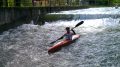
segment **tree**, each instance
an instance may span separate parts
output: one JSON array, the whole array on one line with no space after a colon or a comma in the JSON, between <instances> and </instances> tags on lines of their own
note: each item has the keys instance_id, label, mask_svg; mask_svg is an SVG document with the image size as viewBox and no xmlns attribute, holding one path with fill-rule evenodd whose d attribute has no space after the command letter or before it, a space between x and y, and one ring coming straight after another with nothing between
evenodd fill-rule
<instances>
[{"instance_id":1,"label":"tree","mask_svg":"<svg viewBox=\"0 0 120 67\"><path fill-rule=\"evenodd\" d=\"M14 7L15 6L14 3L15 5L14 1L15 0L7 0L8 6L9 7Z\"/></svg>"},{"instance_id":2,"label":"tree","mask_svg":"<svg viewBox=\"0 0 120 67\"><path fill-rule=\"evenodd\" d=\"M32 4L33 0L21 0L21 6L23 7L27 7L25 6L29 7L32 6L33 2Z\"/></svg>"}]
</instances>

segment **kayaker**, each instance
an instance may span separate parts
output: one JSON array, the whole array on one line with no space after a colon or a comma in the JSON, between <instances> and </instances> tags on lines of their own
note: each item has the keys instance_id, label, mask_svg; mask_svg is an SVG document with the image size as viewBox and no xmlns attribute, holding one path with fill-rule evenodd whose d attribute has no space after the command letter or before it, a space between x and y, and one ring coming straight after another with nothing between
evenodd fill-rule
<instances>
[{"instance_id":1,"label":"kayaker","mask_svg":"<svg viewBox=\"0 0 120 67\"><path fill-rule=\"evenodd\" d=\"M51 44L55 43L56 41L62 39L64 36L66 40L72 40L72 35L75 35L76 34L74 30L72 30L85 22L83 21L79 22L79 23L74 26L76 27L73 27L70 31L70 27L66 27L65 30L66 28L66 33L62 36L56 40L50 43ZM71 33L71 31L72 31L72 32Z\"/></svg>"},{"instance_id":2,"label":"kayaker","mask_svg":"<svg viewBox=\"0 0 120 67\"><path fill-rule=\"evenodd\" d=\"M64 36L66 40L72 40L72 35L75 35L76 34L74 30L73 31L73 27L70 31L70 27L66 27L66 29L65 27L66 33L57 40L59 40L64 38Z\"/></svg>"}]
</instances>

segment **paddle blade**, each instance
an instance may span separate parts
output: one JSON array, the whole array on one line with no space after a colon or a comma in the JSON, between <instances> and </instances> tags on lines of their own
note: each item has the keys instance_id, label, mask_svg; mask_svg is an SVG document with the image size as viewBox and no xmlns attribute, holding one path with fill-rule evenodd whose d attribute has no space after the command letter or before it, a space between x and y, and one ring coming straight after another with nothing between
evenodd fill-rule
<instances>
[{"instance_id":1,"label":"paddle blade","mask_svg":"<svg viewBox=\"0 0 120 67\"><path fill-rule=\"evenodd\" d=\"M75 27L79 27L78 26L84 23L84 21L82 21L78 23Z\"/></svg>"}]
</instances>

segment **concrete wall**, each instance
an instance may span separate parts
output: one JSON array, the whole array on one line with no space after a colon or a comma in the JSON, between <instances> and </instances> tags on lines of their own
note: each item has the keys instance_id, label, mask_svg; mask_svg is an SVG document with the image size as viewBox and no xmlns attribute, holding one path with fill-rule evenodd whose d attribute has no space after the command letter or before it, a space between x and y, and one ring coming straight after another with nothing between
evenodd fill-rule
<instances>
[{"instance_id":1,"label":"concrete wall","mask_svg":"<svg viewBox=\"0 0 120 67\"><path fill-rule=\"evenodd\" d=\"M24 17L25 18L33 16L32 15L32 11L33 10L29 9L15 8L0 8L0 25L7 23L9 23L17 20Z\"/></svg>"},{"instance_id":2,"label":"concrete wall","mask_svg":"<svg viewBox=\"0 0 120 67\"><path fill-rule=\"evenodd\" d=\"M39 11L38 9L26 8L0 8L0 33L11 28L13 28L22 24L26 23L30 23L31 20L36 18L39 14L38 10Z\"/></svg>"}]
</instances>

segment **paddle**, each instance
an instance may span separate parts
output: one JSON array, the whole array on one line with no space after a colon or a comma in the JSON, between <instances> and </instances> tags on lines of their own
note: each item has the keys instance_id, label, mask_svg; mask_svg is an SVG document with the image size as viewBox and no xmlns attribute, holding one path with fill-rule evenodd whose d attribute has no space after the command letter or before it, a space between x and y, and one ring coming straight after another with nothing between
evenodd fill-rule
<instances>
[{"instance_id":1,"label":"paddle","mask_svg":"<svg viewBox=\"0 0 120 67\"><path fill-rule=\"evenodd\" d=\"M76 26L71 29L73 29L84 23L84 21L83 21L79 22L79 23L75 25Z\"/></svg>"},{"instance_id":2,"label":"paddle","mask_svg":"<svg viewBox=\"0 0 120 67\"><path fill-rule=\"evenodd\" d=\"M79 23L75 25L76 26L71 29L73 29L84 23L84 21L83 21L79 22ZM60 38L50 43L51 44L55 43L56 41L60 39Z\"/></svg>"}]
</instances>

